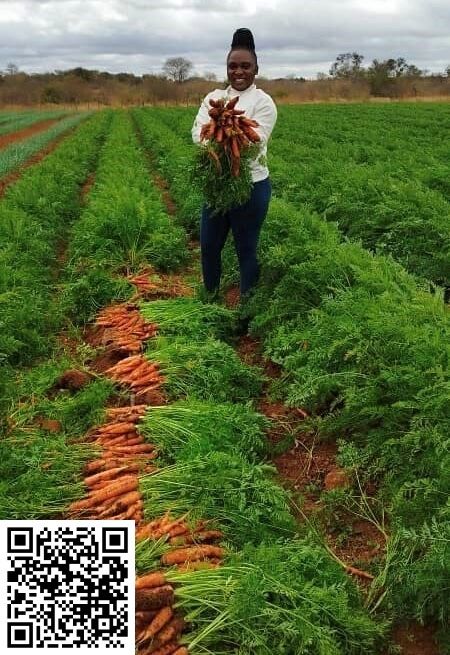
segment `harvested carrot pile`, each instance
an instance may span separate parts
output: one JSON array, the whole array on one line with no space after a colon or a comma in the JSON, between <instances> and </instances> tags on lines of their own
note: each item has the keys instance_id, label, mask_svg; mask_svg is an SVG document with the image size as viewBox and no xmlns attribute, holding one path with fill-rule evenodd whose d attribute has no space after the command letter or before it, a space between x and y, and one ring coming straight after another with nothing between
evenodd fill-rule
<instances>
[{"instance_id":1,"label":"harvested carrot pile","mask_svg":"<svg viewBox=\"0 0 450 655\"><path fill-rule=\"evenodd\" d=\"M119 350L129 353L139 353L142 349L142 343L156 334L157 326L146 322L134 304L124 303L123 304L112 306L105 309L100 313L95 323L95 327L103 329L102 341L103 345L111 347L115 350Z\"/></svg>"},{"instance_id":2,"label":"harvested carrot pile","mask_svg":"<svg viewBox=\"0 0 450 655\"><path fill-rule=\"evenodd\" d=\"M175 567L180 571L190 571L205 568L214 568L220 565L225 553L224 549L218 546L217 542L222 540L224 536L220 530L214 529L208 529L206 521L198 521L193 525L189 525L186 520L186 514L176 519L171 518L170 513L164 515L138 527L136 533L136 542L141 542L147 539L152 541L165 540L166 546L160 560L162 565Z\"/></svg>"},{"instance_id":3,"label":"harvested carrot pile","mask_svg":"<svg viewBox=\"0 0 450 655\"><path fill-rule=\"evenodd\" d=\"M173 585L167 583L163 572L156 572L136 578L136 612L135 616L136 626L136 642L139 654L168 655L175 653L183 655L188 651L180 645L178 641L185 626L185 620L173 608L175 597Z\"/></svg>"},{"instance_id":4,"label":"harvested carrot pile","mask_svg":"<svg viewBox=\"0 0 450 655\"><path fill-rule=\"evenodd\" d=\"M238 177L240 172L241 151L252 144L260 141L260 137L254 128L259 126L258 122L244 116L244 110L234 109L240 97L236 97L226 103L224 99L215 100L210 98L211 108L208 112L211 120L202 127L200 134L201 141L213 141L221 146L230 158L231 162L231 172L234 177ZM220 175L222 172L222 165L219 155L212 149L207 152L215 164Z\"/></svg>"},{"instance_id":5,"label":"harvested carrot pile","mask_svg":"<svg viewBox=\"0 0 450 655\"><path fill-rule=\"evenodd\" d=\"M130 387L133 392L138 396L144 395L148 392L157 388L162 384L163 380L158 370L158 364L149 362L143 355L135 355L126 358L107 370L105 374L114 380Z\"/></svg>"},{"instance_id":6,"label":"harvested carrot pile","mask_svg":"<svg viewBox=\"0 0 450 655\"><path fill-rule=\"evenodd\" d=\"M193 292L185 283L181 277L176 275L167 275L163 277L157 275L151 270L146 270L137 275L128 277L129 282L137 287L137 296L149 298L170 298L182 296L191 296Z\"/></svg>"},{"instance_id":7,"label":"harvested carrot pile","mask_svg":"<svg viewBox=\"0 0 450 655\"><path fill-rule=\"evenodd\" d=\"M74 517L106 519L131 519L139 523L143 518L143 501L138 489L138 474L149 474L156 469L149 463L157 456L153 445L145 442L143 437L137 433L137 424L147 408L144 404L131 407L110 408L107 412L109 422L93 430L88 436L89 441L103 449L101 457L86 465L84 482L89 492L85 499L72 503L69 509L69 514Z\"/></svg>"}]
</instances>

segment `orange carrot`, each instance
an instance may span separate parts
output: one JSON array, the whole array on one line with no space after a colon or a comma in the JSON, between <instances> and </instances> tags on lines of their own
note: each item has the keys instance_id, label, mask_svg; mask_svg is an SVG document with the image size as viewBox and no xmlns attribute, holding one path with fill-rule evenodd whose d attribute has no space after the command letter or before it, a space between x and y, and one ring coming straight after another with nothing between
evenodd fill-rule
<instances>
[{"instance_id":1,"label":"orange carrot","mask_svg":"<svg viewBox=\"0 0 450 655\"><path fill-rule=\"evenodd\" d=\"M161 558L162 563L166 565L181 564L188 562L205 559L209 557L223 557L225 551L222 547L207 545L203 545L199 546L195 546L188 548L181 548L164 554Z\"/></svg>"},{"instance_id":2,"label":"orange carrot","mask_svg":"<svg viewBox=\"0 0 450 655\"><path fill-rule=\"evenodd\" d=\"M164 585L162 586L148 589L144 589L136 591L136 610L150 610L159 609L167 605L172 605L174 598L174 592L171 585Z\"/></svg>"},{"instance_id":3,"label":"orange carrot","mask_svg":"<svg viewBox=\"0 0 450 655\"><path fill-rule=\"evenodd\" d=\"M212 541L216 540L223 539L223 533L218 530L206 530L204 531L195 532L187 537L187 543L196 543L201 542Z\"/></svg>"},{"instance_id":4,"label":"orange carrot","mask_svg":"<svg viewBox=\"0 0 450 655\"><path fill-rule=\"evenodd\" d=\"M136 538L137 540L141 539L148 538L153 531L160 525L160 519L156 519L151 522L146 524L147 525L142 526L136 534Z\"/></svg>"},{"instance_id":5,"label":"orange carrot","mask_svg":"<svg viewBox=\"0 0 450 655\"><path fill-rule=\"evenodd\" d=\"M94 485L100 481L109 480L113 478L118 474L126 470L127 467L117 467L115 468L109 469L90 476L84 479L84 483L89 487Z\"/></svg>"},{"instance_id":6,"label":"orange carrot","mask_svg":"<svg viewBox=\"0 0 450 655\"><path fill-rule=\"evenodd\" d=\"M231 148L233 155L237 158L241 157L240 156L240 153L238 144L236 139L233 135L233 137L231 137Z\"/></svg>"},{"instance_id":7,"label":"orange carrot","mask_svg":"<svg viewBox=\"0 0 450 655\"><path fill-rule=\"evenodd\" d=\"M160 378L159 377L159 373L157 372L151 372L134 379L131 383L130 387L138 386L142 386L155 381Z\"/></svg>"},{"instance_id":8,"label":"orange carrot","mask_svg":"<svg viewBox=\"0 0 450 655\"><path fill-rule=\"evenodd\" d=\"M183 565L177 565L177 571L180 573L186 573L194 571L209 569L214 569L218 567L218 563L210 560L206 560L200 561L189 562Z\"/></svg>"},{"instance_id":9,"label":"orange carrot","mask_svg":"<svg viewBox=\"0 0 450 655\"><path fill-rule=\"evenodd\" d=\"M87 474L95 473L102 470L105 465L105 460L101 459L97 459L90 462L85 465L84 469L84 473Z\"/></svg>"},{"instance_id":10,"label":"orange carrot","mask_svg":"<svg viewBox=\"0 0 450 655\"><path fill-rule=\"evenodd\" d=\"M121 434L129 431L135 429L135 424L130 422L117 422L96 429L98 433L104 435Z\"/></svg>"},{"instance_id":11,"label":"orange carrot","mask_svg":"<svg viewBox=\"0 0 450 655\"><path fill-rule=\"evenodd\" d=\"M178 649L179 645L177 642L171 642L160 647L156 647L152 644L149 649L147 649L140 654L142 655L171 655Z\"/></svg>"},{"instance_id":12,"label":"orange carrot","mask_svg":"<svg viewBox=\"0 0 450 655\"><path fill-rule=\"evenodd\" d=\"M174 545L193 544L209 542L219 540L223 538L223 532L216 530L206 530L204 531L200 531L187 534L180 533L180 535L174 536L170 539L170 544Z\"/></svg>"},{"instance_id":13,"label":"orange carrot","mask_svg":"<svg viewBox=\"0 0 450 655\"><path fill-rule=\"evenodd\" d=\"M139 389L139 391L137 391L136 396L144 395L145 394L161 386L163 380L162 377L159 381L142 389Z\"/></svg>"},{"instance_id":14,"label":"orange carrot","mask_svg":"<svg viewBox=\"0 0 450 655\"><path fill-rule=\"evenodd\" d=\"M155 617L147 627L143 636L142 641L145 641L153 637L169 623L173 617L173 609L169 606L165 606L159 610Z\"/></svg>"},{"instance_id":15,"label":"orange carrot","mask_svg":"<svg viewBox=\"0 0 450 655\"><path fill-rule=\"evenodd\" d=\"M175 526L166 532L169 538L175 537L181 535L186 534L188 530L187 526L183 524L180 524Z\"/></svg>"},{"instance_id":16,"label":"orange carrot","mask_svg":"<svg viewBox=\"0 0 450 655\"><path fill-rule=\"evenodd\" d=\"M122 512L127 510L131 506L138 502L141 498L140 493L136 491L132 491L115 498L114 503L110 506L104 507L103 511L99 512L98 517L101 518L105 518L118 512Z\"/></svg>"},{"instance_id":17,"label":"orange carrot","mask_svg":"<svg viewBox=\"0 0 450 655\"><path fill-rule=\"evenodd\" d=\"M366 579L371 580L375 579L373 575L367 572L352 566L348 565L344 567L346 571L347 572L351 574Z\"/></svg>"},{"instance_id":18,"label":"orange carrot","mask_svg":"<svg viewBox=\"0 0 450 655\"><path fill-rule=\"evenodd\" d=\"M111 452L131 454L136 454L151 453L155 450L154 446L148 443L136 445L116 446L112 446L110 449Z\"/></svg>"},{"instance_id":19,"label":"orange carrot","mask_svg":"<svg viewBox=\"0 0 450 655\"><path fill-rule=\"evenodd\" d=\"M166 582L164 573L157 571L158 572L153 572L140 577L136 578L135 586L136 590L147 588L152 588L164 586Z\"/></svg>"},{"instance_id":20,"label":"orange carrot","mask_svg":"<svg viewBox=\"0 0 450 655\"><path fill-rule=\"evenodd\" d=\"M159 646L172 642L182 631L184 626L184 622L183 618L179 616L175 616L173 619L160 630L155 640L156 644Z\"/></svg>"},{"instance_id":21,"label":"orange carrot","mask_svg":"<svg viewBox=\"0 0 450 655\"><path fill-rule=\"evenodd\" d=\"M127 373L132 371L137 364L141 361L143 355L137 354L139 355L133 355L124 359L120 362L105 371L105 374L113 377Z\"/></svg>"},{"instance_id":22,"label":"orange carrot","mask_svg":"<svg viewBox=\"0 0 450 655\"><path fill-rule=\"evenodd\" d=\"M183 646L174 651L172 655L189 655L189 652L187 648Z\"/></svg>"},{"instance_id":23,"label":"orange carrot","mask_svg":"<svg viewBox=\"0 0 450 655\"><path fill-rule=\"evenodd\" d=\"M91 497L86 500L90 501L89 507L96 505L101 505L103 502L108 501L127 492L136 491L138 488L138 477L128 476L116 481L112 482L109 486L91 495Z\"/></svg>"},{"instance_id":24,"label":"orange carrot","mask_svg":"<svg viewBox=\"0 0 450 655\"><path fill-rule=\"evenodd\" d=\"M133 416L139 416L143 415L146 411L147 407L146 405L136 405L128 407L109 408L106 412L107 418L118 418L116 419L127 418Z\"/></svg>"}]
</instances>

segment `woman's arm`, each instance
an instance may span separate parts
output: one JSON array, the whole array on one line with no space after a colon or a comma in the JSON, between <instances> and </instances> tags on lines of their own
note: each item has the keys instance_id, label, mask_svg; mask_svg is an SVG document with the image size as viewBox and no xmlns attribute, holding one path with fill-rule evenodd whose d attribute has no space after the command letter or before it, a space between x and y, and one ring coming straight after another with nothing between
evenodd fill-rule
<instances>
[{"instance_id":1,"label":"woman's arm","mask_svg":"<svg viewBox=\"0 0 450 655\"><path fill-rule=\"evenodd\" d=\"M254 128L261 138L262 141L266 143L269 139L277 119L277 108L271 97L267 95L257 102L254 115L251 117L259 123L258 127Z\"/></svg>"},{"instance_id":2,"label":"woman's arm","mask_svg":"<svg viewBox=\"0 0 450 655\"><path fill-rule=\"evenodd\" d=\"M193 125L191 132L192 134L192 138L194 143L200 143L200 132L203 125L209 122L210 118L208 113L210 108L209 101L211 94L208 94L204 99L201 104Z\"/></svg>"}]
</instances>

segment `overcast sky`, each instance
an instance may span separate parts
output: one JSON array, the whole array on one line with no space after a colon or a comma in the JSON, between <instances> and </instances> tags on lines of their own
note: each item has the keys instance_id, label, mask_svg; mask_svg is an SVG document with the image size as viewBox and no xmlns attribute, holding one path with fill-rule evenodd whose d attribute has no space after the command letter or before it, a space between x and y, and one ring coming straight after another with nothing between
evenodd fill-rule
<instances>
[{"instance_id":1,"label":"overcast sky","mask_svg":"<svg viewBox=\"0 0 450 655\"><path fill-rule=\"evenodd\" d=\"M365 56L364 64L368 66L373 58L405 57L408 62L431 72L442 72L450 63L450 0L308 0L301 2L282 0L169 0L162 2L155 0L29 0L0 0L0 70L11 61L27 72L52 71L80 66L113 72L159 73L166 57L183 56L191 60L198 75L210 71L223 78L225 73L225 59L234 29L247 26L253 31L260 65L260 74L269 77L283 77L289 75L313 77L319 72L328 72L331 64L340 52L356 51Z\"/></svg>"}]
</instances>

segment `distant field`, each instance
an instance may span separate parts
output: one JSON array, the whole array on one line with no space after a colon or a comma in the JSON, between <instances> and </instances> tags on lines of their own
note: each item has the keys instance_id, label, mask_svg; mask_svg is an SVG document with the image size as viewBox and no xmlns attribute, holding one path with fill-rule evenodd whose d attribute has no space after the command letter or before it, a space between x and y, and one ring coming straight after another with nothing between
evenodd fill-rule
<instances>
[{"instance_id":1,"label":"distant field","mask_svg":"<svg viewBox=\"0 0 450 655\"><path fill-rule=\"evenodd\" d=\"M67 111L57 110L59 111L20 112L3 115L0 111L0 136L6 134L12 133L39 122L59 118L67 114Z\"/></svg>"},{"instance_id":2,"label":"distant field","mask_svg":"<svg viewBox=\"0 0 450 655\"><path fill-rule=\"evenodd\" d=\"M0 149L0 178L5 175L16 169L25 162L28 158L37 153L57 137L76 125L85 118L88 114L79 113L74 115L64 117L59 120L42 131L38 131L27 138L25 137L16 141L13 140L10 144ZM42 118L35 118L31 123L27 123L27 127L42 120L49 120L49 115L41 114ZM13 137L15 130L11 129L8 136ZM62 114L52 115L53 118L60 117ZM21 129L26 126L22 123L18 129Z\"/></svg>"}]
</instances>

